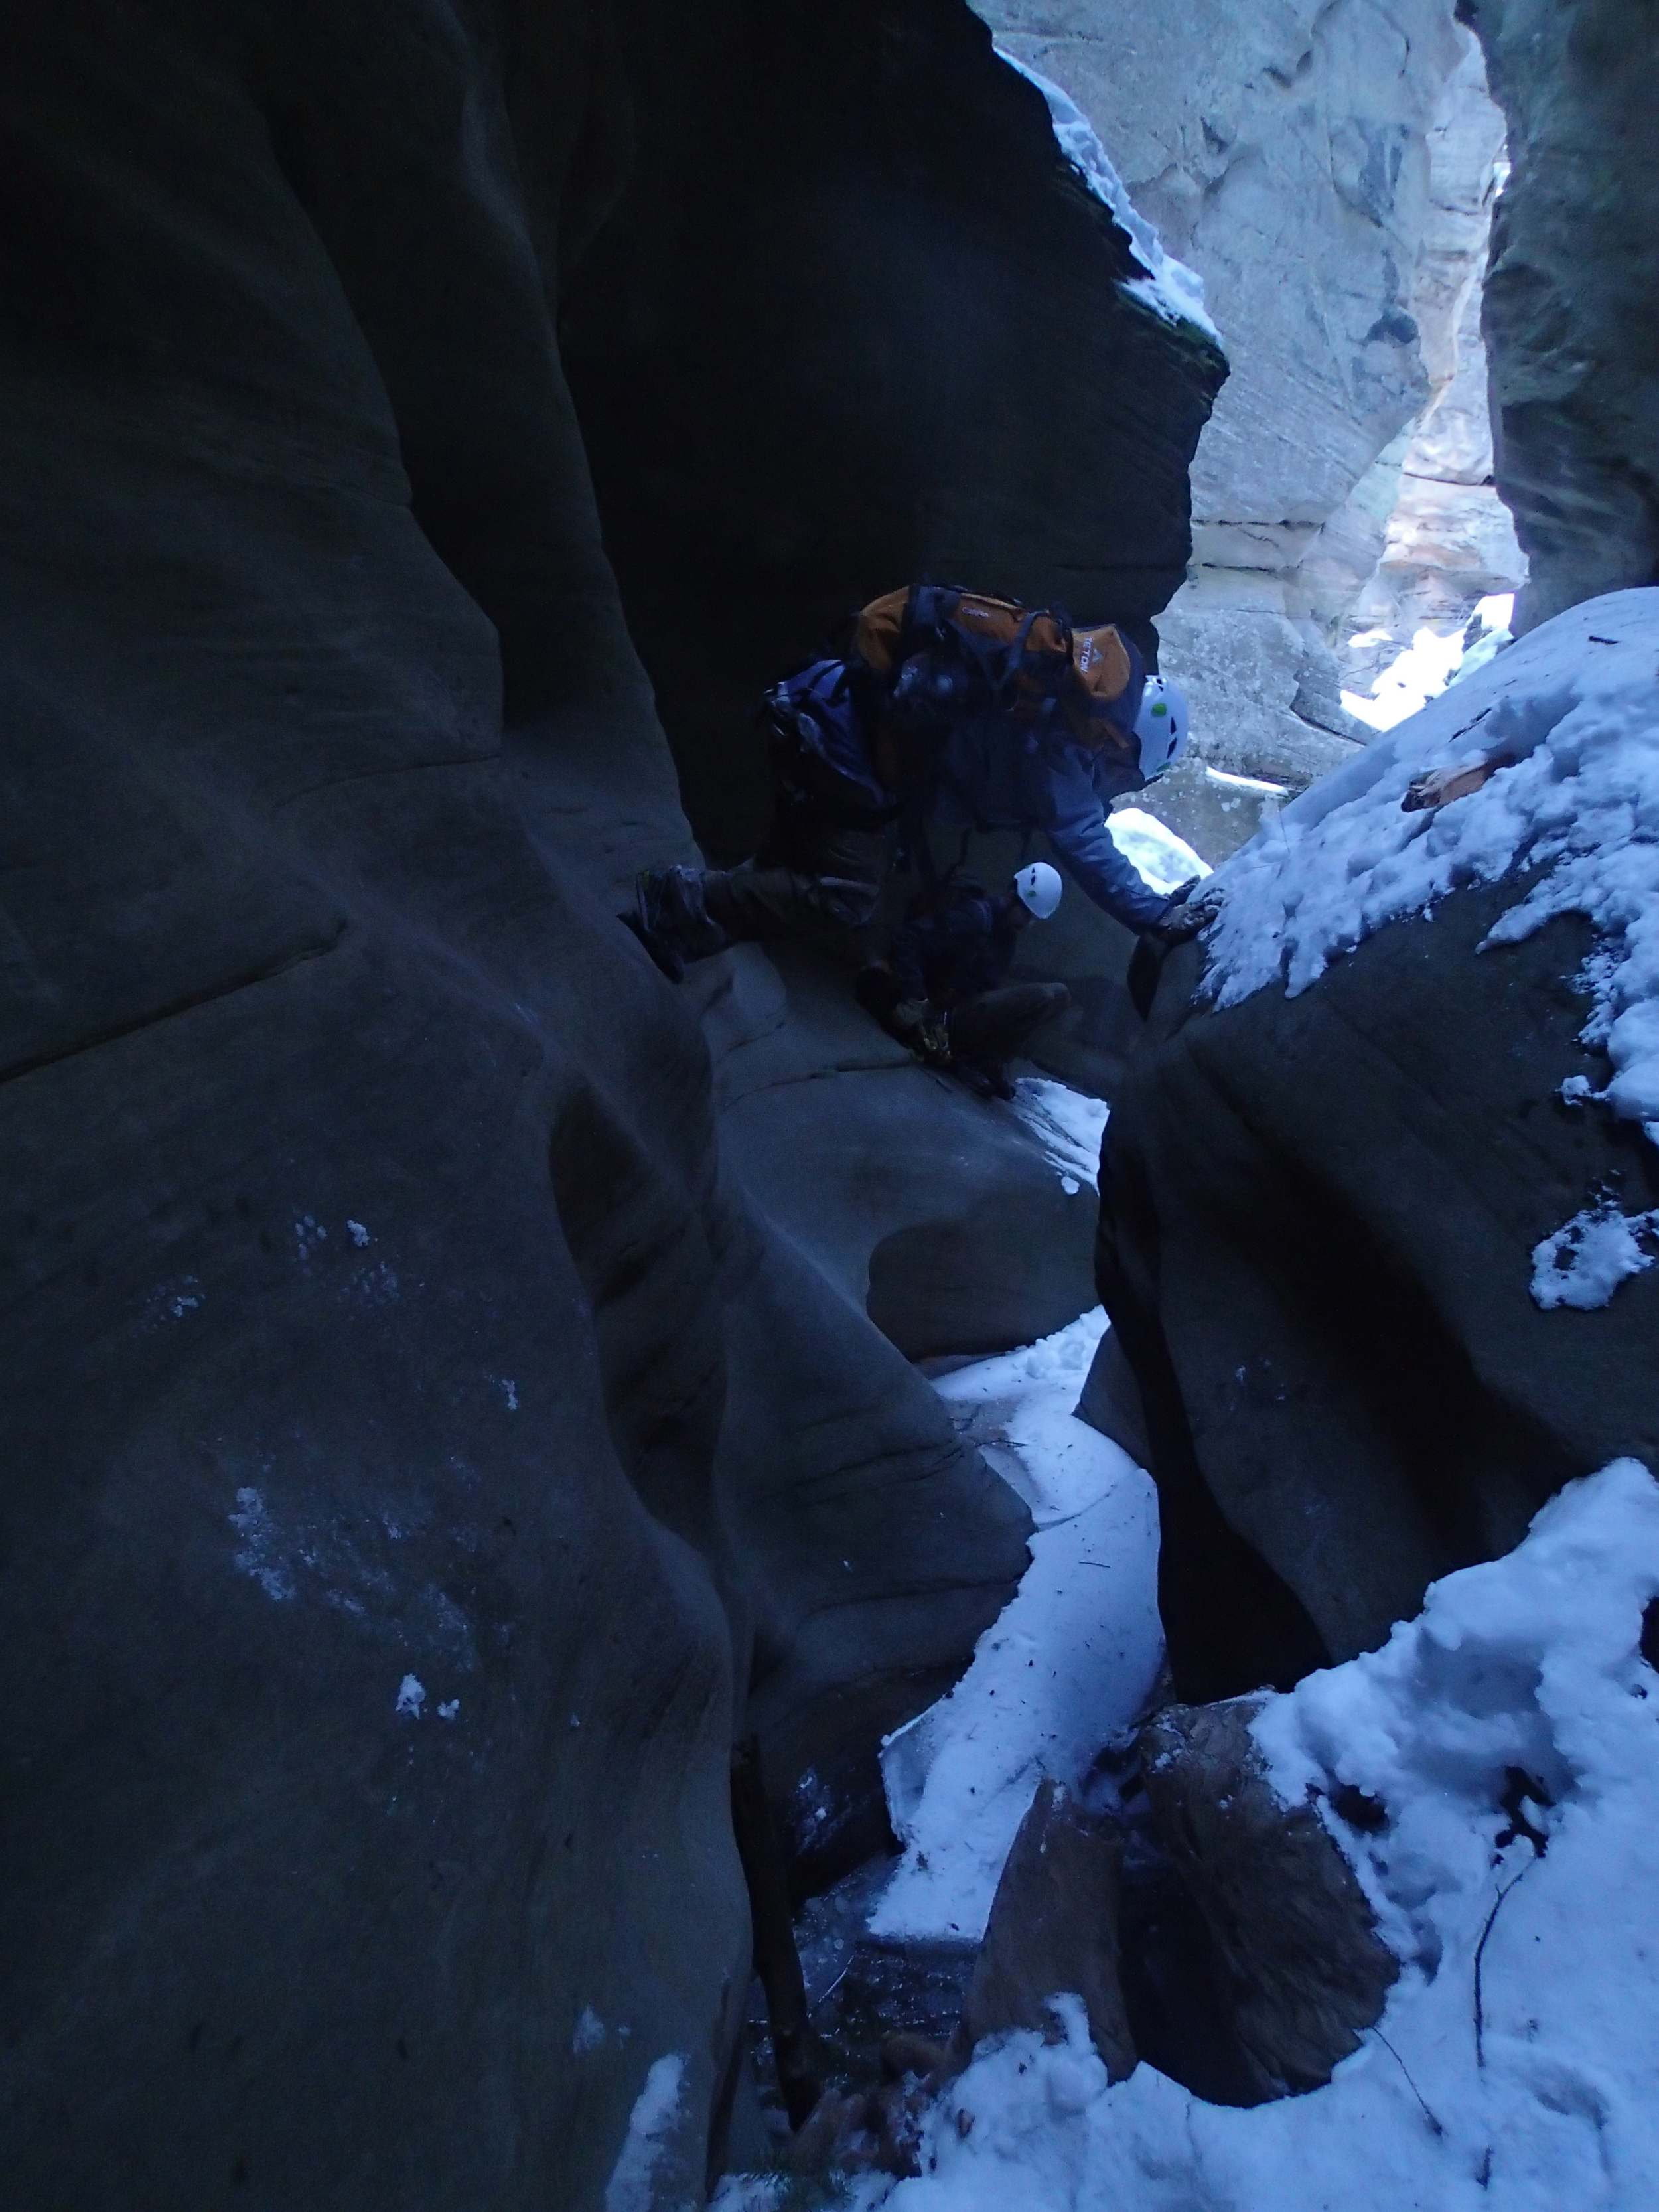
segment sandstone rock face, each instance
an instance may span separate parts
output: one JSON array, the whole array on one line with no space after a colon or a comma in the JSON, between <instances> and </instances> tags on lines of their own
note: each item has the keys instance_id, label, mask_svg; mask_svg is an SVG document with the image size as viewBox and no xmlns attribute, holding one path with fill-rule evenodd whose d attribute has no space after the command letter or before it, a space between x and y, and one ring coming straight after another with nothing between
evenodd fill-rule
<instances>
[{"instance_id":1,"label":"sandstone rock face","mask_svg":"<svg viewBox=\"0 0 1659 2212\"><path fill-rule=\"evenodd\" d=\"M1057 2040L1057 2027L1049 2000L1061 1992L1080 1996L1085 2007L1095 2048L1113 2081L1127 2078L1137 2063L1120 1984L1117 1928L1122 1839L1114 1822L1090 1815L1052 1781L1043 1782L1022 1822L1003 1871L964 2007L959 2040L969 2052L985 2038L1017 2029L1033 2030Z\"/></svg>"},{"instance_id":2,"label":"sandstone rock face","mask_svg":"<svg viewBox=\"0 0 1659 2212\"><path fill-rule=\"evenodd\" d=\"M9 2203L208 2205L233 2191L315 2208L600 2206L625 2153L632 2203L695 2202L727 2105L748 1970L747 1910L726 1796L733 1730L757 1729L799 1886L825 1881L881 1832L876 1742L957 1673L1024 1565L1025 1510L957 1439L898 1345L1034 1335L1078 1291L1082 1240L1036 1157L963 1120L914 1068L847 1069L843 1102L967 1190L947 1206L876 1192L832 1231L781 1200L788 1144L742 1079L743 1049L781 1031L764 975L718 1042L737 1142L718 1143L700 999L676 996L613 920L633 867L694 849L600 532L611 530L665 670L677 588L736 607L782 562L754 663L787 658L784 605L823 609L939 549L972 567L992 544L1032 550L1051 494L1071 519L1046 549L1134 620L1154 612L1186 560L1180 477L1219 363L1123 301L1113 234L1057 164L1042 107L952 8L860 10L833 27L854 89L889 87L879 150L783 95L814 77L830 32L747 53L737 10L670 24L647 9L102 6L71 3L19 29L6 71L3 489L5 1314L4 2008L0 2194ZM918 306L901 255L847 304L850 232L804 247L836 205L881 226L902 202L949 279ZM942 1317L929 1304L1026 1206L1051 1208L1054 1252ZM816 499L862 453L847 546L787 550L802 453L818 452ZM775 223L700 323L723 214L776 204ZM1054 292L1058 259L1083 304L1075 361L1034 338L1020 303ZM598 507L555 333L562 273L602 472ZM720 418L764 338L798 382ZM776 1097L819 1080L842 1047L776 1042ZM778 112L760 146L732 134L758 69L777 69ZM740 430L771 468L772 504L726 468ZM783 257L799 317L776 338L768 255ZM1098 449L1097 368L1129 363ZM937 114L927 146L895 155L898 112ZM987 231L990 128L1012 198ZM880 1250L887 1328L862 1310Z\"/></svg>"},{"instance_id":3,"label":"sandstone rock face","mask_svg":"<svg viewBox=\"0 0 1659 2212\"><path fill-rule=\"evenodd\" d=\"M1186 946L1167 962L1146 1036L1108 1125L1099 1255L1101 1291L1140 1385L1161 1501L1160 1603L1179 1693L1222 1698L1370 1649L1418 1609L1427 1583L1454 1567L1508 1551L1559 1483L1626 1452L1650 1462L1659 1449L1659 1403L1647 1350L1659 1321L1659 1277L1646 1273L1567 1329L1528 1296L1533 1249L1604 1183L1622 1188L1630 1208L1659 1203L1656 1154L1631 1125L1576 1115L1558 1095L1564 1069L1598 1075L1597 1058L1577 1042L1587 1009L1573 982L1594 939L1586 923L1568 915L1519 945L1474 950L1517 891L1503 884L1453 893L1432 915L1382 927L1293 1000L1273 987L1220 1012L1192 1003L1202 955Z\"/></svg>"},{"instance_id":4,"label":"sandstone rock face","mask_svg":"<svg viewBox=\"0 0 1659 2212\"><path fill-rule=\"evenodd\" d=\"M1157 1828L1211 1932L1224 2015L1255 2099L1261 2101L1320 2087L1380 2016L1399 1964L1376 1933L1373 1915L1352 1870L1310 1805L1286 1807L1278 1800L1249 1730L1254 1703L1243 1699L1206 1707L1168 1706L1143 1732L1140 1742L1146 1784Z\"/></svg>"},{"instance_id":5,"label":"sandstone rock face","mask_svg":"<svg viewBox=\"0 0 1659 2212\"><path fill-rule=\"evenodd\" d=\"M1447 0L1419 0L1383 14L1359 0L1223 6L1219 0L1156 18L1108 19L1095 0L989 0L980 9L1012 52L1064 85L1090 116L1140 210L1174 253L1201 274L1232 371L1200 443L1193 476L1194 568L1159 626L1165 668L1190 681L1204 754L1218 768L1300 786L1347 756L1358 732L1343 712L1324 625L1370 572L1382 537L1360 544L1344 574L1322 532L1385 447L1421 410L1429 392L1414 296L1416 271L1431 212L1427 136L1463 46ZM1230 825L1194 769L1158 793L1158 810L1213 854L1255 827L1254 817Z\"/></svg>"},{"instance_id":6,"label":"sandstone rock face","mask_svg":"<svg viewBox=\"0 0 1659 2212\"><path fill-rule=\"evenodd\" d=\"M1583 599L1659 578L1659 380L1651 344L1652 303L1659 280L1659 149L1653 142L1651 89L1659 60L1659 22L1637 0L1583 0L1564 8L1539 0L1465 0L1459 12L1480 35L1493 92L1506 116L1513 172L1498 210L1483 325L1492 359L1498 489L1514 513L1532 575L1516 614L1524 629Z\"/></svg>"},{"instance_id":7,"label":"sandstone rock face","mask_svg":"<svg viewBox=\"0 0 1659 2212\"><path fill-rule=\"evenodd\" d=\"M726 1157L756 1210L811 1256L814 1267L910 1359L1007 1350L1060 1328L1092 1304L1093 1192L1079 1186L1068 1193L1013 1115L975 1097L952 1079L924 1070L852 1000L847 975L796 948L780 948L776 965L784 982L778 1020L730 1046L717 1060L715 1080ZM752 947L738 958L769 973Z\"/></svg>"}]
</instances>

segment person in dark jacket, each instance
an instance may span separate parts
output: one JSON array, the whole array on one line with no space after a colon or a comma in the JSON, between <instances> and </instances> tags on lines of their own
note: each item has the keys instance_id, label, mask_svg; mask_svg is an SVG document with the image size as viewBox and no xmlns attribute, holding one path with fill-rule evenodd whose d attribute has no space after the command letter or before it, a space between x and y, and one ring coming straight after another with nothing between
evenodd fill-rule
<instances>
[{"instance_id":1,"label":"person in dark jacket","mask_svg":"<svg viewBox=\"0 0 1659 2212\"><path fill-rule=\"evenodd\" d=\"M894 933L884 1019L890 1032L909 1045L923 1060L957 1074L976 1091L1006 1098L1014 1094L1006 1067L1040 1026L1068 1006L1071 996L1063 983L1006 981L1021 936L1032 922L1052 915L1064 889L1058 872L1039 861L1020 870L1006 892L992 896L974 882L946 883L915 902L907 921ZM860 994L872 1011L873 975L866 969Z\"/></svg>"},{"instance_id":2,"label":"person in dark jacket","mask_svg":"<svg viewBox=\"0 0 1659 2212\"><path fill-rule=\"evenodd\" d=\"M1170 904L1170 895L1150 885L1112 840L1105 817L1114 800L1142 789L1179 755L1185 735L1185 708L1173 686L1150 677L1139 719L1149 727L1113 734L1108 742L1091 744L1076 739L1063 721L1024 732L985 716L950 731L940 746L928 817L948 826L1044 832L1065 871L1093 902L1135 933L1157 927Z\"/></svg>"}]
</instances>

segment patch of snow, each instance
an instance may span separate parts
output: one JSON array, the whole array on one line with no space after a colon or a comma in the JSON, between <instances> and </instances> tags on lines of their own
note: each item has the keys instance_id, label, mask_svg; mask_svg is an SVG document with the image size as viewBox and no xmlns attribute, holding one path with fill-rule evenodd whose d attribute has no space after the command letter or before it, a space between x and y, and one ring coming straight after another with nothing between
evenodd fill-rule
<instances>
[{"instance_id":1,"label":"patch of snow","mask_svg":"<svg viewBox=\"0 0 1659 2212\"><path fill-rule=\"evenodd\" d=\"M1265 798L1284 799L1289 796L1290 786L1218 769L1206 763L1204 773L1207 781L1221 787Z\"/></svg>"},{"instance_id":2,"label":"patch of snow","mask_svg":"<svg viewBox=\"0 0 1659 2212\"><path fill-rule=\"evenodd\" d=\"M1183 883L1211 875L1211 869L1188 844L1153 815L1136 807L1120 807L1107 815L1107 828L1114 843L1153 889L1170 893Z\"/></svg>"},{"instance_id":3,"label":"patch of snow","mask_svg":"<svg viewBox=\"0 0 1659 2212\"><path fill-rule=\"evenodd\" d=\"M504 1395L507 1409L511 1411L518 1411L519 1402L515 1381L501 1377L499 1385Z\"/></svg>"},{"instance_id":4,"label":"patch of snow","mask_svg":"<svg viewBox=\"0 0 1659 2212\"><path fill-rule=\"evenodd\" d=\"M1455 684L1484 667L1499 653L1513 642L1512 623L1515 596L1514 592L1487 597L1478 603L1471 624L1464 630L1465 651L1448 681ZM1474 642L1468 643L1468 628L1481 626Z\"/></svg>"},{"instance_id":5,"label":"patch of snow","mask_svg":"<svg viewBox=\"0 0 1659 2212\"><path fill-rule=\"evenodd\" d=\"M362 1224L353 1219L347 1219L346 1227L353 1244L360 1249L367 1247L372 1241L369 1231Z\"/></svg>"},{"instance_id":6,"label":"patch of snow","mask_svg":"<svg viewBox=\"0 0 1659 2212\"><path fill-rule=\"evenodd\" d=\"M382 1261L356 1275L348 1286L348 1293L371 1305L386 1304L398 1295L399 1277L386 1261Z\"/></svg>"},{"instance_id":7,"label":"patch of snow","mask_svg":"<svg viewBox=\"0 0 1659 2212\"><path fill-rule=\"evenodd\" d=\"M419 1679L411 1674L405 1674L398 1690L394 1708L395 1714L406 1716L418 1719L422 1716L426 1698L426 1692Z\"/></svg>"},{"instance_id":8,"label":"patch of snow","mask_svg":"<svg viewBox=\"0 0 1659 2212\"><path fill-rule=\"evenodd\" d=\"M1106 1741L1132 1723L1156 1677L1164 1650L1155 1600L1158 1507L1151 1480L1122 1451L1072 1413L1105 1322L1098 1309L1036 1345L954 1371L934 1383L957 1425L1028 1501L1037 1525L1030 1568L1000 1619L981 1638L967 1674L946 1697L886 1741L881 1759L891 1820L905 1847L902 1858L868 1918L872 1934L967 1942L981 1937L997 1881L1018 1825L1044 1777L1077 1782Z\"/></svg>"},{"instance_id":9,"label":"patch of snow","mask_svg":"<svg viewBox=\"0 0 1659 2212\"><path fill-rule=\"evenodd\" d=\"M686 2060L683 2055L669 2054L654 2060L633 2107L623 2147L605 2191L604 2212L653 2212L655 2196L653 2179L681 2112Z\"/></svg>"},{"instance_id":10,"label":"patch of snow","mask_svg":"<svg viewBox=\"0 0 1659 2212\"><path fill-rule=\"evenodd\" d=\"M1606 1307L1621 1281L1652 1266L1659 1253L1659 1208L1627 1217L1610 1194L1604 1194L1595 1205L1581 1212L1534 1248L1530 1292L1535 1304L1547 1310L1565 1306L1587 1311Z\"/></svg>"},{"instance_id":11,"label":"patch of snow","mask_svg":"<svg viewBox=\"0 0 1659 2212\"><path fill-rule=\"evenodd\" d=\"M1659 2198L1659 1950L1651 1903L1659 1886L1659 1682L1638 1650L1644 1609L1659 1594L1659 1484L1626 1460L1569 1487L1540 1512L1522 1545L1504 1559L1446 1577L1382 1648L1270 1700L1254 1728L1284 1802L1326 1803L1340 1784L1352 1784L1387 1808L1387 1828L1365 1836L1327 1816L1403 1967L1381 2023L1322 2089L1248 2110L1206 2105L1146 2065L1109 2087L1075 1998L1054 2006L1061 2042L1020 2033L988 2046L938 2103L923 2146L923 2175L890 2186L888 2212L1633 2212Z\"/></svg>"},{"instance_id":12,"label":"patch of snow","mask_svg":"<svg viewBox=\"0 0 1659 2212\"><path fill-rule=\"evenodd\" d=\"M1107 206L1120 228L1127 234L1146 275L1125 283L1122 289L1169 322L1194 324L1220 345L1221 335L1206 309L1202 278L1165 251L1155 229L1133 206L1092 125L1073 100L1058 85L999 46L998 57L1042 93L1048 105L1056 140L1096 197Z\"/></svg>"},{"instance_id":13,"label":"patch of snow","mask_svg":"<svg viewBox=\"0 0 1659 2212\"><path fill-rule=\"evenodd\" d=\"M1375 678L1370 696L1346 690L1341 694L1342 705L1351 715L1382 732L1394 727L1444 691L1464 654L1461 631L1443 636L1425 626L1417 630L1412 644Z\"/></svg>"},{"instance_id":14,"label":"patch of snow","mask_svg":"<svg viewBox=\"0 0 1659 2212\"><path fill-rule=\"evenodd\" d=\"M1083 1185L1096 1189L1102 1140L1109 1110L1105 1103L1073 1091L1067 1085L1040 1077L1018 1079L1010 1109L1037 1139L1048 1162L1072 1194Z\"/></svg>"},{"instance_id":15,"label":"patch of snow","mask_svg":"<svg viewBox=\"0 0 1659 2212\"><path fill-rule=\"evenodd\" d=\"M460 1701L458 1698L438 1703L436 1709L437 1717L447 1722L452 1722L458 1717L460 1707Z\"/></svg>"},{"instance_id":16,"label":"patch of snow","mask_svg":"<svg viewBox=\"0 0 1659 2212\"><path fill-rule=\"evenodd\" d=\"M591 2006L585 2006L578 2019L572 2039L572 2055L578 2057L586 2055L601 2047L605 2040L605 2024Z\"/></svg>"},{"instance_id":17,"label":"patch of snow","mask_svg":"<svg viewBox=\"0 0 1659 2212\"><path fill-rule=\"evenodd\" d=\"M255 1580L273 1601L284 1603L295 1598L296 1585L276 1554L278 1535L261 1492L257 1487L241 1486L236 1491L236 1510L228 1516L230 1525L241 1540L242 1547L233 1555L233 1565Z\"/></svg>"},{"instance_id":18,"label":"patch of snow","mask_svg":"<svg viewBox=\"0 0 1659 2212\"><path fill-rule=\"evenodd\" d=\"M1312 787L1279 815L1273 837L1255 836L1218 871L1221 911L1204 936L1209 957L1203 990L1223 1007L1278 981L1291 997L1310 988L1330 963L1391 920L1427 910L1451 890L1525 871L1534 879L1526 896L1500 917L1481 947L1521 941L1559 913L1587 915L1600 940L1580 978L1593 1004L1582 1039L1607 1051L1614 1072L1605 1097L1620 1115L1659 1123L1659 588L1620 592L1568 610L1511 646L1497 659ZM1505 753L1514 759L1477 791L1436 809L1402 811L1407 787L1425 770L1470 765Z\"/></svg>"}]
</instances>

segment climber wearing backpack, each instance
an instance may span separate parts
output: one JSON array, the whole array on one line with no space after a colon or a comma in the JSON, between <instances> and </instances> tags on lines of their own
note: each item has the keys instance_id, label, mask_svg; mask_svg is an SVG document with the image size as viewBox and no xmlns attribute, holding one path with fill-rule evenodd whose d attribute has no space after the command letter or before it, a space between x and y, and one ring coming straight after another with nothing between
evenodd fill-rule
<instances>
[{"instance_id":1,"label":"climber wearing backpack","mask_svg":"<svg viewBox=\"0 0 1659 2212\"><path fill-rule=\"evenodd\" d=\"M886 690L885 738L908 801L907 815L957 827L1044 832L1063 866L1091 900L1133 932L1155 929L1170 915L1172 901L1146 883L1110 837L1105 817L1113 800L1145 787L1176 763L1188 739L1188 710L1182 693L1159 676L1147 677L1139 653L1114 624L1076 631L1057 609L1033 611L955 589L921 585L871 604L858 618L853 662Z\"/></svg>"},{"instance_id":2,"label":"climber wearing backpack","mask_svg":"<svg viewBox=\"0 0 1659 2212\"><path fill-rule=\"evenodd\" d=\"M993 896L974 881L952 877L914 899L905 921L894 933L890 970L866 969L860 980L860 999L926 1063L945 1067L981 1094L1013 1097L1006 1066L1039 1027L1068 1006L1071 996L1063 983L1006 981L1022 934L1034 921L1048 918L1060 905L1063 887L1059 872L1044 861L1022 867L1004 893Z\"/></svg>"},{"instance_id":3,"label":"climber wearing backpack","mask_svg":"<svg viewBox=\"0 0 1659 2212\"><path fill-rule=\"evenodd\" d=\"M920 585L885 595L860 611L846 655L815 662L775 687L765 702L777 803L774 828L757 858L730 872L667 867L639 877L635 912L623 917L666 974L740 940L789 935L838 936L854 951L873 917L897 846L926 882L933 872L925 825L931 820L966 828L1044 831L1063 866L1091 900L1133 931L1157 930L1174 916L1176 903L1146 883L1111 840L1104 816L1113 799L1143 787L1178 758L1187 737L1186 702L1177 688L1146 673L1137 650L1112 624L1075 633L1064 615L947 587Z\"/></svg>"}]
</instances>

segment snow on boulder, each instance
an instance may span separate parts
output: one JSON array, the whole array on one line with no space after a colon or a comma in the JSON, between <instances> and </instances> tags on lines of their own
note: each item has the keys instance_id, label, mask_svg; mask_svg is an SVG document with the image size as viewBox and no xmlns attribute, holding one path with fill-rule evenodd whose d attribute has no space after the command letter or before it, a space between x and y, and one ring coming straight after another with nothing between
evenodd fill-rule
<instances>
[{"instance_id":1,"label":"snow on boulder","mask_svg":"<svg viewBox=\"0 0 1659 2212\"><path fill-rule=\"evenodd\" d=\"M939 2099L921 2144L921 2173L884 2196L891 2212L1397 2212L1412 2204L1457 2212L1628 2212L1659 2190L1659 1970L1652 1939L1652 1899L1659 1875L1659 1680L1644 1655L1644 1625L1659 1594L1659 1488L1644 1467L1624 1460L1565 1490L1509 1558L1446 1577L1381 1647L1264 1704L1252 1730L1285 1807L1312 1806L1348 1863L1400 1967L1381 2020L1322 2088L1248 2110L1228 2110L1191 2095L1146 2064L1112 2085L1075 1997L1057 2000L1049 2038L1028 2031L992 2044Z\"/></svg>"},{"instance_id":2,"label":"snow on boulder","mask_svg":"<svg viewBox=\"0 0 1659 2212\"><path fill-rule=\"evenodd\" d=\"M1653 1269L1659 1156L1659 589L1618 593L1556 617L1306 793L1215 874L1217 916L1199 943L1172 955L1114 1109L1103 1161L1099 1288L1145 1401L1164 1532L1160 1598L1180 1694L1197 1702L1278 1684L1377 1643L1440 1574L1505 1551L1560 1484L1626 1453L1659 1463L1659 1272Z\"/></svg>"}]
</instances>

